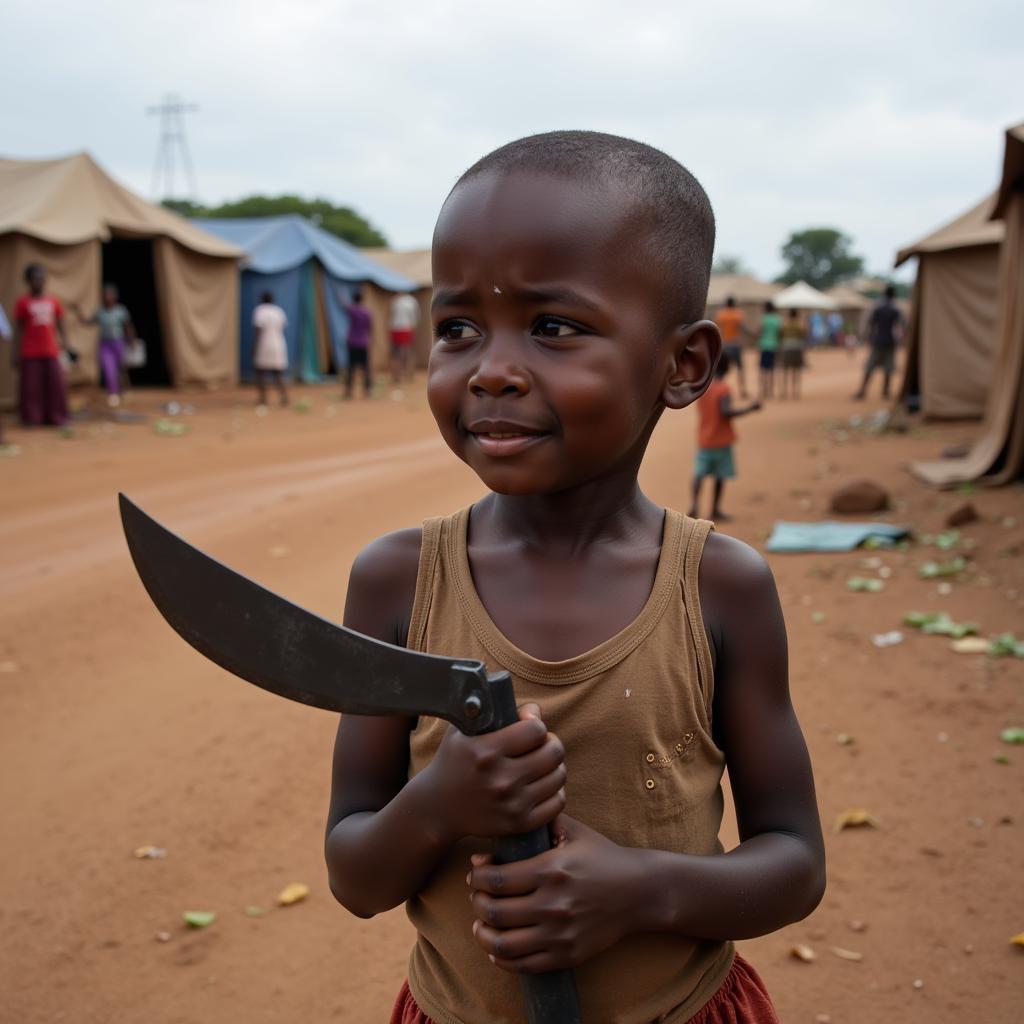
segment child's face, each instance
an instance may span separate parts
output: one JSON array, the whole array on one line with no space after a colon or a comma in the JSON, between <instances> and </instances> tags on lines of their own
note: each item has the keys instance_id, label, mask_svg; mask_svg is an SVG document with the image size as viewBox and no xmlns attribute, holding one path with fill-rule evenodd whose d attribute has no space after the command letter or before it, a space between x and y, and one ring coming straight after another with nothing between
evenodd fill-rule
<instances>
[{"instance_id":1,"label":"child's face","mask_svg":"<svg viewBox=\"0 0 1024 1024\"><path fill-rule=\"evenodd\" d=\"M35 269L28 276L28 281L30 289L34 294L40 294L45 286L46 280L46 272L40 269Z\"/></svg>"},{"instance_id":2,"label":"child's face","mask_svg":"<svg viewBox=\"0 0 1024 1024\"><path fill-rule=\"evenodd\" d=\"M666 340L679 325L667 324L664 272L643 251L629 200L610 187L585 187L557 178L523 173L484 174L460 186L443 207L434 236L432 318L438 339L432 351L428 376L428 400L445 440L491 490L507 494L550 493L623 470L636 470L662 407L662 391L672 358Z\"/></svg>"}]
</instances>

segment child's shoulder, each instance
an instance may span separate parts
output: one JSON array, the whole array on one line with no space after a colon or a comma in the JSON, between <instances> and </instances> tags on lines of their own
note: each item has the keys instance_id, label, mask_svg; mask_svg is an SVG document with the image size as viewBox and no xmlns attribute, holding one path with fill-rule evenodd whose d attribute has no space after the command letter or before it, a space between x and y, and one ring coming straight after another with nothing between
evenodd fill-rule
<instances>
[{"instance_id":1,"label":"child's shoulder","mask_svg":"<svg viewBox=\"0 0 1024 1024\"><path fill-rule=\"evenodd\" d=\"M397 643L404 643L415 595L423 529L415 526L383 535L363 548L354 561L350 572L345 612L345 624L364 633Z\"/></svg>"},{"instance_id":2,"label":"child's shoulder","mask_svg":"<svg viewBox=\"0 0 1024 1024\"><path fill-rule=\"evenodd\" d=\"M732 622L742 623L747 616L764 608L765 602L776 603L777 599L774 577L764 557L749 545L735 538L712 531L706 540L699 568L699 591L705 620L722 624Z\"/></svg>"}]
</instances>

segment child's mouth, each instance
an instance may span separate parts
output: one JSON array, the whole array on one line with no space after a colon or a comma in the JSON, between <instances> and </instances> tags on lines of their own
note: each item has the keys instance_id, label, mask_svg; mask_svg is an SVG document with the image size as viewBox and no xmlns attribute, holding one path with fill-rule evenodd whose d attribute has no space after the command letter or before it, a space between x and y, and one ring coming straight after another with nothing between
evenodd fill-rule
<instances>
[{"instance_id":1,"label":"child's mouth","mask_svg":"<svg viewBox=\"0 0 1024 1024\"><path fill-rule=\"evenodd\" d=\"M547 434L518 430L505 430L501 431L469 431L470 434L483 454L494 457L505 457L515 455L543 439Z\"/></svg>"}]
</instances>

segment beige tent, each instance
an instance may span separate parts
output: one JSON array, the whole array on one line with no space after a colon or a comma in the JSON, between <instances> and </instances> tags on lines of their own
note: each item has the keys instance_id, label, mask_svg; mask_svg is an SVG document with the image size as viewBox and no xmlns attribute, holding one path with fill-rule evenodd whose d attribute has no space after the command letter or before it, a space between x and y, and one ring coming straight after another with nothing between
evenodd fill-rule
<instances>
[{"instance_id":1,"label":"beige tent","mask_svg":"<svg viewBox=\"0 0 1024 1024\"><path fill-rule=\"evenodd\" d=\"M849 284L838 284L827 290L826 294L835 304L843 319L844 328L847 333L862 334L866 317L873 304L872 300L862 294Z\"/></svg>"},{"instance_id":2,"label":"beige tent","mask_svg":"<svg viewBox=\"0 0 1024 1024\"><path fill-rule=\"evenodd\" d=\"M433 341L433 337L430 316L430 307L432 291L431 249L396 251L384 248L370 248L363 251L366 256L376 262L413 280L418 286L414 294L420 306L420 317L415 340L415 350L416 365L421 368L426 367Z\"/></svg>"},{"instance_id":3,"label":"beige tent","mask_svg":"<svg viewBox=\"0 0 1024 1024\"><path fill-rule=\"evenodd\" d=\"M132 377L142 383L171 384L233 382L238 376L238 259L244 254L238 249L193 226L171 212L146 202L113 180L85 152L61 159L33 161L0 160L0 302L9 313L18 295L24 291L23 272L27 263L40 262L49 273L48 289L66 305L76 303L89 314L96 306L104 279L117 283L148 349L147 367ZM96 380L96 328L82 327L69 310L65 319L70 342L81 354L74 380ZM0 401L11 402L16 387L7 358L0 361Z\"/></svg>"},{"instance_id":4,"label":"beige tent","mask_svg":"<svg viewBox=\"0 0 1024 1024\"><path fill-rule=\"evenodd\" d=\"M817 311L827 311L837 308L837 303L827 295L803 281L799 281L781 290L776 290L773 300L777 308Z\"/></svg>"},{"instance_id":5,"label":"beige tent","mask_svg":"<svg viewBox=\"0 0 1024 1024\"><path fill-rule=\"evenodd\" d=\"M906 367L899 395L903 403L918 395L922 413L931 418L974 418L982 416L992 377L996 329L998 259L1005 228L1002 221L991 219L997 197L994 193L949 223L897 253L896 267L915 255L919 261L909 320Z\"/></svg>"},{"instance_id":6,"label":"beige tent","mask_svg":"<svg viewBox=\"0 0 1024 1024\"><path fill-rule=\"evenodd\" d=\"M979 435L972 449L964 458L912 464L911 468L920 478L939 486L951 486L961 482L974 480L993 485L1003 484L1024 476L1024 123L1007 130L1002 178L991 217L1002 220L1005 230L999 256L994 354L983 420Z\"/></svg>"}]
</instances>

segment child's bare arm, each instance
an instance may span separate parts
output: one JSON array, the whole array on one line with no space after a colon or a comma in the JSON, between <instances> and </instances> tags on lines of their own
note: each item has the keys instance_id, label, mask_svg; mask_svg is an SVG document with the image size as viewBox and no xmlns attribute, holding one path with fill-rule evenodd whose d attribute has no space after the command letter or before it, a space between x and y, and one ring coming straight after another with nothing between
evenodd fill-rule
<instances>
[{"instance_id":1,"label":"child's bare arm","mask_svg":"<svg viewBox=\"0 0 1024 1024\"><path fill-rule=\"evenodd\" d=\"M450 729L430 765L409 781L409 732L416 722L408 718L342 716L336 741L326 851L331 888L336 898L354 913L365 918L400 904L415 893L452 844L467 835L490 836L526 832L552 821L564 805L565 771L561 743L546 730L535 706L527 706L517 724L483 737L468 738ZM344 624L390 643L405 644L414 593L420 544L419 529L385 536L365 550L352 568Z\"/></svg>"},{"instance_id":2,"label":"child's bare arm","mask_svg":"<svg viewBox=\"0 0 1024 1024\"><path fill-rule=\"evenodd\" d=\"M766 934L807 915L819 903L824 887L824 856L809 760L789 698L785 629L773 579L760 556L736 540L712 534L702 559L700 589L705 620L716 660L714 722L717 741L726 753L742 843L723 855L698 856L624 848L563 815L554 827L565 836L559 848L526 862L498 867L483 860L473 868L470 884L478 919L477 939L505 970L532 972L579 964L632 932L671 931L708 939L734 939Z\"/></svg>"}]
</instances>

